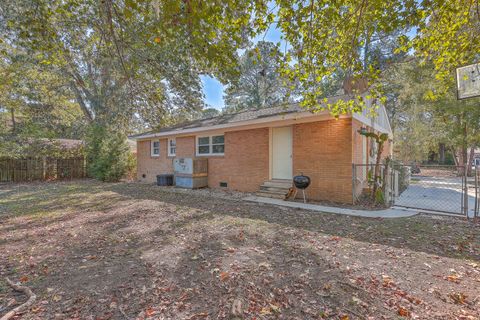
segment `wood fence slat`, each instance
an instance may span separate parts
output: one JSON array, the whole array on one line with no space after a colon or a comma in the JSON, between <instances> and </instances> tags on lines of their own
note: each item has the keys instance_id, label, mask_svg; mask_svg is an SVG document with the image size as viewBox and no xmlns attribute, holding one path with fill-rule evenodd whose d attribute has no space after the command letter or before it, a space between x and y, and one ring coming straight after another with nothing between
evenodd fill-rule
<instances>
[{"instance_id":1,"label":"wood fence slat","mask_svg":"<svg viewBox=\"0 0 480 320\"><path fill-rule=\"evenodd\" d=\"M40 180L40 181L49 180L72 179L85 178L86 174L85 159L82 157L62 159L56 158L50 158L26 158L22 159L4 158L0 158L0 182L20 182Z\"/></svg>"}]
</instances>

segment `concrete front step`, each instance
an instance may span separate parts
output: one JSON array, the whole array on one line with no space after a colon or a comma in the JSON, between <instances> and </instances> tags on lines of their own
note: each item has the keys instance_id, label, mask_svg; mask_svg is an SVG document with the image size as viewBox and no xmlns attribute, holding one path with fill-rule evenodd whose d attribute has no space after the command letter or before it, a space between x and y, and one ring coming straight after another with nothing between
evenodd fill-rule
<instances>
[{"instance_id":1,"label":"concrete front step","mask_svg":"<svg viewBox=\"0 0 480 320\"><path fill-rule=\"evenodd\" d=\"M260 187L260 189L257 193L256 192L257 196L273 198L278 199L284 199L289 190L292 186L292 180L285 180L273 179L264 182Z\"/></svg>"},{"instance_id":2,"label":"concrete front step","mask_svg":"<svg viewBox=\"0 0 480 320\"><path fill-rule=\"evenodd\" d=\"M290 187L274 187L266 186L262 185L261 187L260 185L260 189L259 191L273 192L276 193L276 192L281 193L287 193Z\"/></svg>"},{"instance_id":3,"label":"concrete front step","mask_svg":"<svg viewBox=\"0 0 480 320\"><path fill-rule=\"evenodd\" d=\"M284 199L285 197L285 193L273 193L261 191L257 192L256 191L256 196L261 197L271 198L278 199Z\"/></svg>"},{"instance_id":4,"label":"concrete front step","mask_svg":"<svg viewBox=\"0 0 480 320\"><path fill-rule=\"evenodd\" d=\"M290 180L268 180L263 183L262 186L268 187L285 188L289 189L288 188L292 187L292 181Z\"/></svg>"}]
</instances>

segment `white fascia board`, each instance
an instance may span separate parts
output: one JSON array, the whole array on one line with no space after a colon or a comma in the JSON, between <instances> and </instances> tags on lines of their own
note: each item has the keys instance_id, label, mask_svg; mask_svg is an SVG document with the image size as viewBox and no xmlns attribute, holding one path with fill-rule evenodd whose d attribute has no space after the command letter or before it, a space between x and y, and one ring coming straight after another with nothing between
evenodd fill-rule
<instances>
[{"instance_id":1,"label":"white fascia board","mask_svg":"<svg viewBox=\"0 0 480 320\"><path fill-rule=\"evenodd\" d=\"M383 133L387 133L391 139L392 137L393 139L393 135L392 131L379 125L373 121L372 120L374 119L366 117L363 115L358 113L354 113L353 116L353 118L359 121L367 126L372 127L373 129Z\"/></svg>"},{"instance_id":2,"label":"white fascia board","mask_svg":"<svg viewBox=\"0 0 480 320\"><path fill-rule=\"evenodd\" d=\"M391 127L390 120L390 118L388 116L385 105L382 105L382 109L384 114L387 121L388 128L387 128L389 132L389 134L393 135L393 131Z\"/></svg>"}]
</instances>

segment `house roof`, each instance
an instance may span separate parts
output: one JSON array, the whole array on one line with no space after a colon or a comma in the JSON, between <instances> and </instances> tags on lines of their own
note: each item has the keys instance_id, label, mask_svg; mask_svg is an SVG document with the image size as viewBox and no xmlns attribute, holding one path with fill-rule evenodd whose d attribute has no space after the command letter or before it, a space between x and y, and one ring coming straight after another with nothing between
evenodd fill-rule
<instances>
[{"instance_id":1,"label":"house roof","mask_svg":"<svg viewBox=\"0 0 480 320\"><path fill-rule=\"evenodd\" d=\"M268 108L256 109L251 109L232 114L224 114L219 116L195 120L156 130L130 136L129 138L137 140L139 139L195 132L224 128L240 126L248 123L259 122L267 122L277 120L295 117L310 117L322 114L328 114L328 111L319 112L315 113L302 108L297 104L287 104ZM339 95L328 98L328 103L334 103L339 100L349 100L353 97L349 95Z\"/></svg>"},{"instance_id":2,"label":"house roof","mask_svg":"<svg viewBox=\"0 0 480 320\"><path fill-rule=\"evenodd\" d=\"M189 129L200 128L207 128L219 125L225 125L252 120L271 117L272 116L291 114L291 113L306 112L301 107L295 104L285 105L253 110L252 109L230 114L224 114L219 116L195 120L181 123L173 126L167 127L152 131L130 136L133 139L137 139L148 135L148 136L159 133L178 132Z\"/></svg>"}]
</instances>

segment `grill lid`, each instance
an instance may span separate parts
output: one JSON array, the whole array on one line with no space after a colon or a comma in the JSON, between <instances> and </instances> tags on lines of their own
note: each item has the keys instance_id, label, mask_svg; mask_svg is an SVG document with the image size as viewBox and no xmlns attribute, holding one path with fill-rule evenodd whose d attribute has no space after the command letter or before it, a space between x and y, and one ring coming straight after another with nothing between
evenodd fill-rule
<instances>
[{"instance_id":1,"label":"grill lid","mask_svg":"<svg viewBox=\"0 0 480 320\"><path fill-rule=\"evenodd\" d=\"M305 189L310 185L311 181L310 177L303 175L303 173L301 173L301 175L296 176L293 178L293 182L296 188L299 189Z\"/></svg>"}]
</instances>

